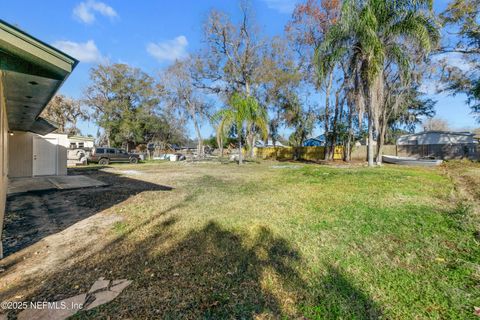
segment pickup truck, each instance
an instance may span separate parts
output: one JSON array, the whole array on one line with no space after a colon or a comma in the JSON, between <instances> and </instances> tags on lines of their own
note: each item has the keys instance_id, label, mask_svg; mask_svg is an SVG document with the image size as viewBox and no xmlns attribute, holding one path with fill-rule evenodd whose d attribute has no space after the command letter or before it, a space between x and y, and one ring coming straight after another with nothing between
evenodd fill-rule
<instances>
[{"instance_id":1,"label":"pickup truck","mask_svg":"<svg viewBox=\"0 0 480 320\"><path fill-rule=\"evenodd\" d=\"M122 149L113 148L107 147L94 147L91 151L86 160L90 163L97 163L101 165L108 165L109 163L120 162L139 163L139 155L137 154L129 153Z\"/></svg>"}]
</instances>

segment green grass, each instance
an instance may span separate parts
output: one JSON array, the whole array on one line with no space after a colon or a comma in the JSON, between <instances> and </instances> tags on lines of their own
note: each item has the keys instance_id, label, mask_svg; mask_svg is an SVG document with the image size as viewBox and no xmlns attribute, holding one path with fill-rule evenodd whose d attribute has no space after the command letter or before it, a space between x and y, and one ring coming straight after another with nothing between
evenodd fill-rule
<instances>
[{"instance_id":1,"label":"green grass","mask_svg":"<svg viewBox=\"0 0 480 320\"><path fill-rule=\"evenodd\" d=\"M389 166L371 169L362 167L338 168L315 165L301 165L297 168L271 168L278 163L266 163L242 165L152 163L120 167L143 171L147 174L133 178L174 187L172 191L144 191L108 210L124 217L124 221L115 224L110 234L106 235L107 249L75 264L75 268L62 271L44 282L67 294L77 284L86 286L100 276L132 279L134 284L112 302L90 311L77 314L77 318L133 317L150 318L291 318L303 316L310 319L474 319L474 306L480 306L480 246L474 235L476 227L468 222L473 209L468 203L459 203L452 180L440 169L426 169Z\"/></svg>"}]
</instances>

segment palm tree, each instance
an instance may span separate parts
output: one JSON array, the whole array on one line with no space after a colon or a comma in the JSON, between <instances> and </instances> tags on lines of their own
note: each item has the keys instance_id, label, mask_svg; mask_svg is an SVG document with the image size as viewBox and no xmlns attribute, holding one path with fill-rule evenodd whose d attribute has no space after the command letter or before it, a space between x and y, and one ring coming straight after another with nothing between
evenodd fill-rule
<instances>
[{"instance_id":1,"label":"palm tree","mask_svg":"<svg viewBox=\"0 0 480 320\"><path fill-rule=\"evenodd\" d=\"M342 9L341 18L327 33L323 42L316 49L316 61L319 78L322 82L325 77L341 60L348 61L350 73L354 83L355 102L357 110L361 116L365 111L368 119L368 162L370 167L374 165L373 139L374 133L374 128L378 128L379 113L383 106L384 80L384 69L387 63L394 64L398 73L402 75L401 79L408 79L413 60L426 56L438 41L439 37L438 29L433 19L432 0L345 0Z\"/></svg>"},{"instance_id":2,"label":"palm tree","mask_svg":"<svg viewBox=\"0 0 480 320\"><path fill-rule=\"evenodd\" d=\"M214 118L219 120L219 124L217 128L217 135L221 135L223 136L226 130L235 127L236 129L238 138L239 164L243 164L242 153L242 133L249 127L256 127L262 134L264 138L268 135L267 113L263 107L261 107L257 100L251 96L244 96L238 93L234 93L229 100L229 107L218 112L214 117Z\"/></svg>"}]
</instances>

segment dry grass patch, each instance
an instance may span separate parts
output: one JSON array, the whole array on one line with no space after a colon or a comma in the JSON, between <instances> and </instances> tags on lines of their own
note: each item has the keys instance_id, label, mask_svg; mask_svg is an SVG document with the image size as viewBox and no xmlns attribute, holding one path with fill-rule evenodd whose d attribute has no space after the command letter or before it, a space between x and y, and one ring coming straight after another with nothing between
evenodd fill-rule
<instances>
[{"instance_id":1,"label":"dry grass patch","mask_svg":"<svg viewBox=\"0 0 480 320\"><path fill-rule=\"evenodd\" d=\"M138 183L167 186L172 190L147 189L137 192L106 210L110 214L119 216L123 219L112 224L101 241L102 250L85 254L70 265L36 275L38 282L30 283L29 300L49 300L82 292L98 277L132 279L133 283L115 300L96 309L78 314L76 318L104 318L108 317L173 319L180 318L233 318L260 319L301 317L323 319L365 319L442 318L463 319L472 317L473 307L480 305L478 294L478 272L480 251L469 224L459 225L458 208L452 198L454 184L442 169L435 170L387 166L380 168L349 167L345 168L301 164L277 169L278 163L262 162L243 166L229 165L163 163L139 165L116 165L108 169L109 174L114 176L121 171L136 170L141 174L119 176L127 178L118 190L127 190ZM102 172L91 172L95 177L102 178ZM21 285L10 294L22 293Z\"/></svg>"}]
</instances>

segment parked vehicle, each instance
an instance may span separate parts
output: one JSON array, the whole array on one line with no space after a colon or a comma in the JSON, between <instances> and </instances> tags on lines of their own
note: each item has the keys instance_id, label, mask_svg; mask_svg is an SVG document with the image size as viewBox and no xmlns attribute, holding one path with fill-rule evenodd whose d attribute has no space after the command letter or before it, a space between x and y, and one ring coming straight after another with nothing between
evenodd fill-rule
<instances>
[{"instance_id":1,"label":"parked vehicle","mask_svg":"<svg viewBox=\"0 0 480 320\"><path fill-rule=\"evenodd\" d=\"M129 153L122 149L113 148L105 147L94 147L88 157L88 162L97 163L101 165L107 165L114 162L121 162L138 163L139 159L139 155L137 154Z\"/></svg>"}]
</instances>

